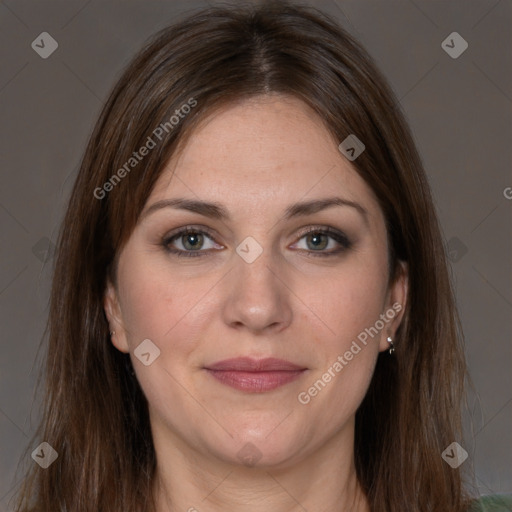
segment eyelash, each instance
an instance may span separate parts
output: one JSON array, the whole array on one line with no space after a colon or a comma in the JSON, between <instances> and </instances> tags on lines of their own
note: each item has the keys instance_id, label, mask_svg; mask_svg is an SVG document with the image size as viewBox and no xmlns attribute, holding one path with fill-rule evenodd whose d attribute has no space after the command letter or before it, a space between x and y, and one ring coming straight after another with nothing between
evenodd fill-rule
<instances>
[{"instance_id":1,"label":"eyelash","mask_svg":"<svg viewBox=\"0 0 512 512\"><path fill-rule=\"evenodd\" d=\"M169 247L173 241L187 234L199 234L206 235L214 242L214 233L209 229L205 227L197 228L193 226L188 226L180 230L165 237L161 243L165 251L178 257L200 257L209 252L204 250L186 251ZM313 226L301 234L299 240L312 233L316 234L325 235L331 238L341 245L341 248L330 252L307 251L311 257L327 257L336 256L351 248L352 244L345 234L339 231L329 227L321 227ZM305 251L303 248L301 251Z\"/></svg>"}]
</instances>

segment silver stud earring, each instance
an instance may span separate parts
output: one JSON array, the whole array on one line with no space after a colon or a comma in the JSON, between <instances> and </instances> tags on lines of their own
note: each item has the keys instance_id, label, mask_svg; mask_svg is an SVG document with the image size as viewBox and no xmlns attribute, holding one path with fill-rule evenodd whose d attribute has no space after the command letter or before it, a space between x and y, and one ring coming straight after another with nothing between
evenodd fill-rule
<instances>
[{"instance_id":1,"label":"silver stud earring","mask_svg":"<svg viewBox=\"0 0 512 512\"><path fill-rule=\"evenodd\" d=\"M115 335L115 331L110 331L110 336L111 336Z\"/></svg>"},{"instance_id":2,"label":"silver stud earring","mask_svg":"<svg viewBox=\"0 0 512 512\"><path fill-rule=\"evenodd\" d=\"M395 350L393 342L391 337L388 336L387 339L387 341L390 345L389 352L390 356Z\"/></svg>"}]
</instances>

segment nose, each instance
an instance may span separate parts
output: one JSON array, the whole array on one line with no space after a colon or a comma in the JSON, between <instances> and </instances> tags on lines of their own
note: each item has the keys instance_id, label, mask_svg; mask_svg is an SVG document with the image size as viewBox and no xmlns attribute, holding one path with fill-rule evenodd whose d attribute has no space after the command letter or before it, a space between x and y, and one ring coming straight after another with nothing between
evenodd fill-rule
<instances>
[{"instance_id":1,"label":"nose","mask_svg":"<svg viewBox=\"0 0 512 512\"><path fill-rule=\"evenodd\" d=\"M245 329L254 334L265 332L279 332L290 325L293 314L291 304L292 293L286 282L286 275L283 268L280 268L277 258L273 258L270 251L263 250L262 254L254 261L249 263L237 254L234 255L234 269L229 273L229 277L226 282L225 297L222 314L225 324L240 330Z\"/></svg>"}]
</instances>

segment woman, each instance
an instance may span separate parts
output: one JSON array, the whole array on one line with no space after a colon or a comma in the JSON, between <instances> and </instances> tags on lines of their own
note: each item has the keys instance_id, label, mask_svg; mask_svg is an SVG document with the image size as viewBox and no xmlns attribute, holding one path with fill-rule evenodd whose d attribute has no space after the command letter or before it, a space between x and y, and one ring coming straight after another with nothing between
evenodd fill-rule
<instances>
[{"instance_id":1,"label":"woman","mask_svg":"<svg viewBox=\"0 0 512 512\"><path fill-rule=\"evenodd\" d=\"M368 54L340 27L316 10L280 2L253 8L208 8L160 32L130 64L110 95L88 144L61 231L51 299L45 413L37 439L46 442L34 451L47 468L33 467L20 494L18 511L172 511L349 510L354 512L479 510L462 485L461 466L453 468L440 455L461 437L459 407L465 370L460 331L439 228L422 164L397 101Z\"/></svg>"}]
</instances>

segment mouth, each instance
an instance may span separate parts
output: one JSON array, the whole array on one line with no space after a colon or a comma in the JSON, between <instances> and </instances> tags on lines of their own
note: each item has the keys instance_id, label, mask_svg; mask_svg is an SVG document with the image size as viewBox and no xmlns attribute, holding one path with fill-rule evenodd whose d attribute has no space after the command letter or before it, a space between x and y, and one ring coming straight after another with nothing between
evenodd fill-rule
<instances>
[{"instance_id":1,"label":"mouth","mask_svg":"<svg viewBox=\"0 0 512 512\"><path fill-rule=\"evenodd\" d=\"M254 359L244 357L225 360L207 366L205 369L211 376L223 384L239 390L251 393L260 393L273 390L299 378L308 370L306 368L284 360L274 358Z\"/></svg>"}]
</instances>

